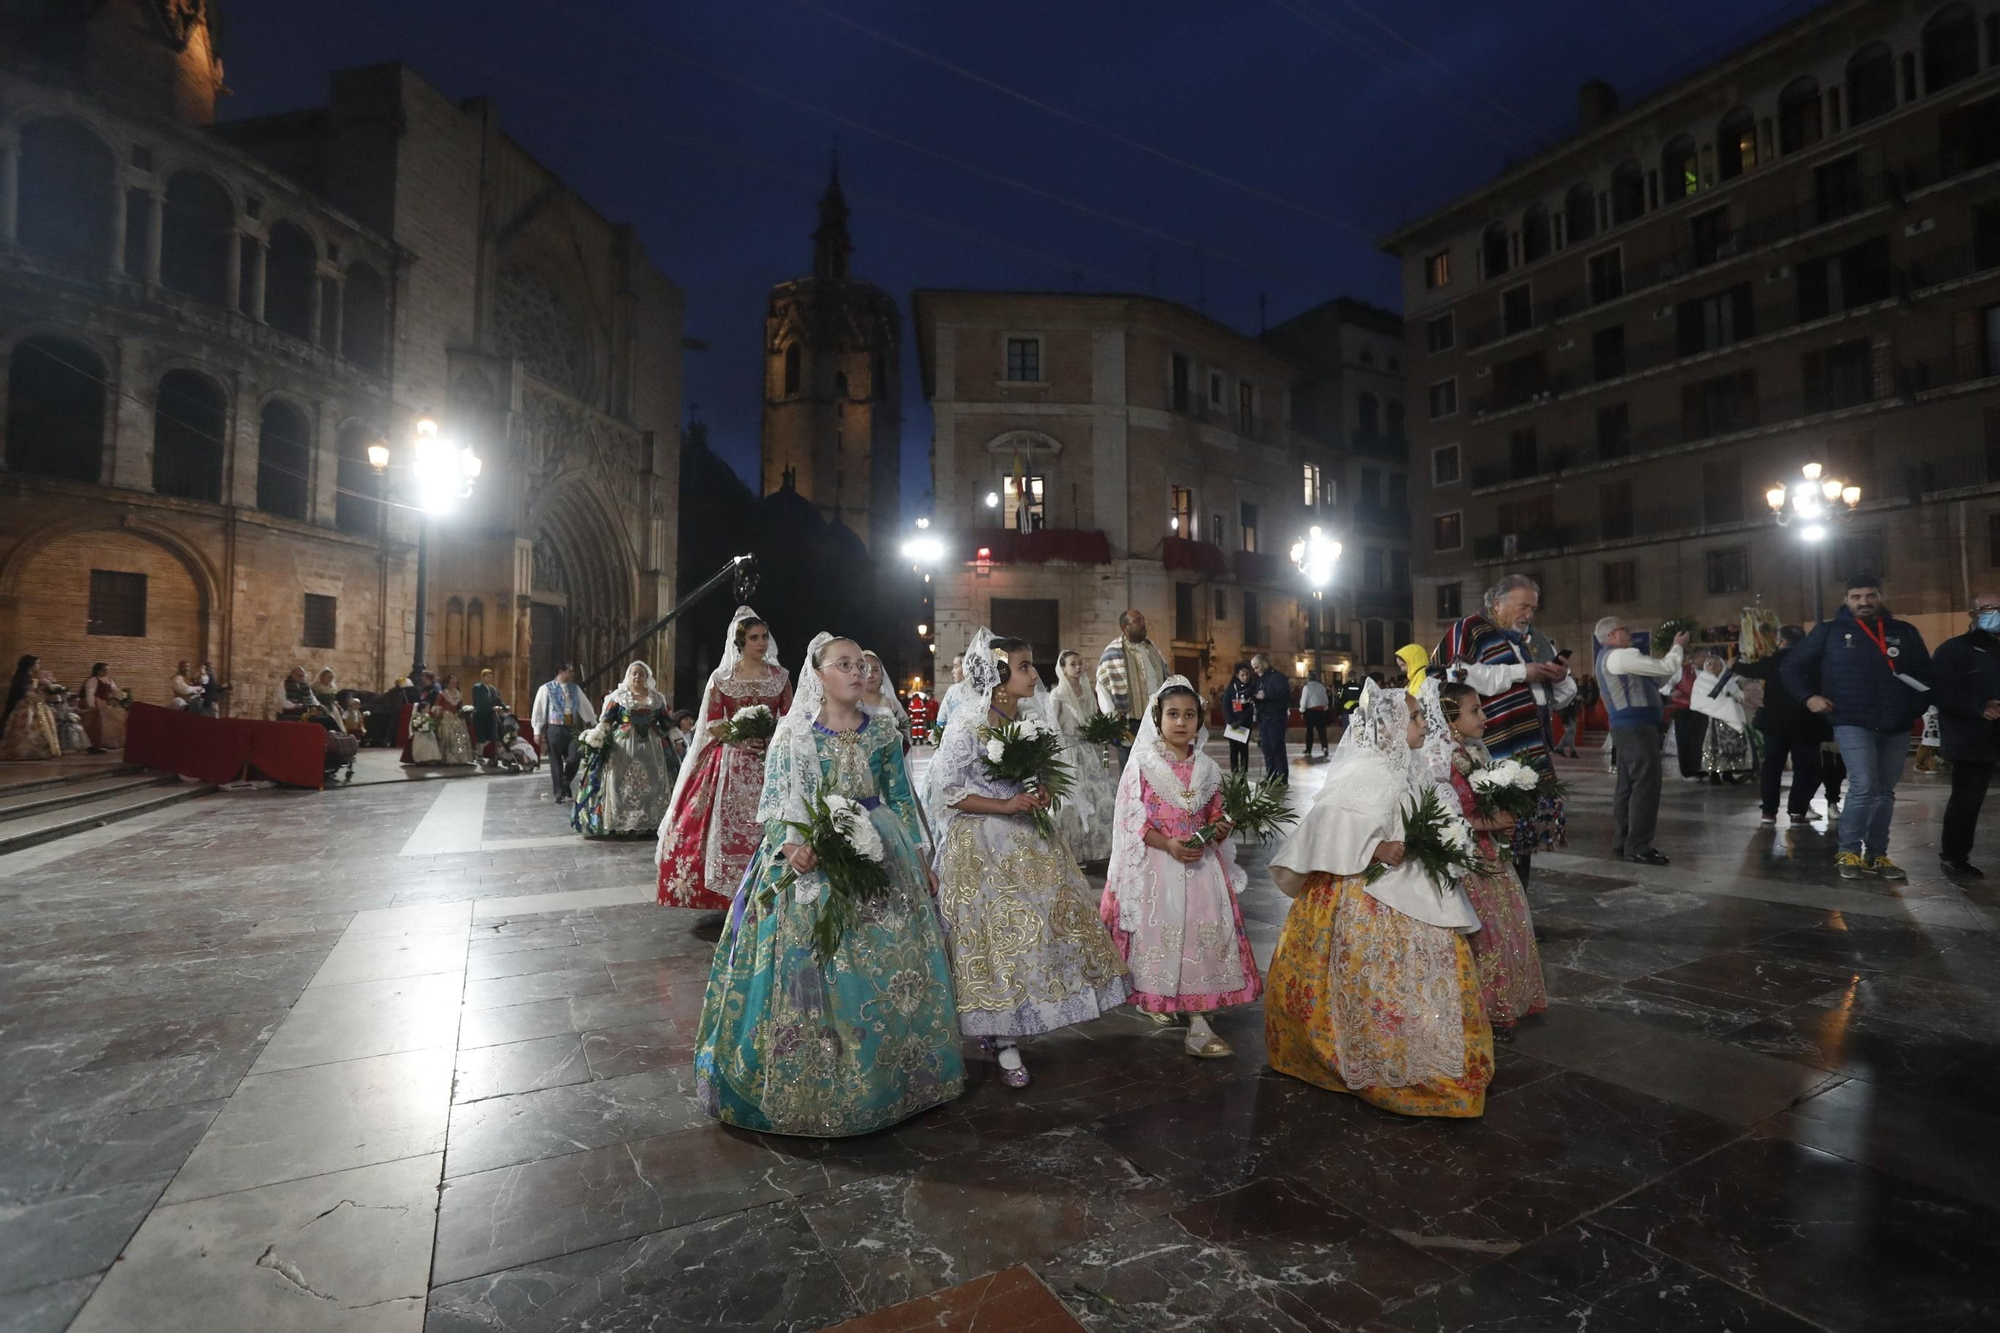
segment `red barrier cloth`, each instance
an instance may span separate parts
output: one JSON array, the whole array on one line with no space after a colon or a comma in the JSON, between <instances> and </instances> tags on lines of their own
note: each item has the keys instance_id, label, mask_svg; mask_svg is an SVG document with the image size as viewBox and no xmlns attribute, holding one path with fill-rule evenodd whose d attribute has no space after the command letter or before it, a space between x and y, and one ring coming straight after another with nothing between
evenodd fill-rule
<instances>
[{"instance_id":1,"label":"red barrier cloth","mask_svg":"<svg viewBox=\"0 0 2000 1333\"><path fill-rule=\"evenodd\" d=\"M1108 564L1112 558L1108 540L1103 531L1053 528L1028 534L1006 529L974 529L953 540L954 559L972 561L978 549L987 548L995 564L1045 563Z\"/></svg>"},{"instance_id":2,"label":"red barrier cloth","mask_svg":"<svg viewBox=\"0 0 2000 1333\"><path fill-rule=\"evenodd\" d=\"M1212 543L1177 537L1167 537L1162 540L1162 564L1169 570L1183 569L1220 578L1228 578L1229 566L1224 553Z\"/></svg>"},{"instance_id":3,"label":"red barrier cloth","mask_svg":"<svg viewBox=\"0 0 2000 1333\"><path fill-rule=\"evenodd\" d=\"M311 788L322 787L327 732L316 724L205 717L145 703L134 703L128 711L125 759L148 768L213 783L230 782L248 773L290 785Z\"/></svg>"}]
</instances>

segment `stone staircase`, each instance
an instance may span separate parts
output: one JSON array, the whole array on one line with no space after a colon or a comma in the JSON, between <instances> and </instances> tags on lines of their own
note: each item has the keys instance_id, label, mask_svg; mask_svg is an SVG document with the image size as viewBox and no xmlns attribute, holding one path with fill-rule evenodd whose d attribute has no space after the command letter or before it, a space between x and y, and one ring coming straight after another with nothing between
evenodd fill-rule
<instances>
[{"instance_id":1,"label":"stone staircase","mask_svg":"<svg viewBox=\"0 0 2000 1333\"><path fill-rule=\"evenodd\" d=\"M0 856L148 813L216 791L214 785L187 782L173 775L150 772L135 765L94 765L87 768L71 768L59 760L49 762L49 772L30 777L0 778ZM18 772L28 766L9 764L8 769Z\"/></svg>"}]
</instances>

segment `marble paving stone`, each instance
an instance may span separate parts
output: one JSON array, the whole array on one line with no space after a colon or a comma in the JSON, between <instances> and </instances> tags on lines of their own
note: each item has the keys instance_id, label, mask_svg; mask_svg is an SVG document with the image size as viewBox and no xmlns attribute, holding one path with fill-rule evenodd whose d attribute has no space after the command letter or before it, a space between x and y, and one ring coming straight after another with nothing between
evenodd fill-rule
<instances>
[{"instance_id":1,"label":"marble paving stone","mask_svg":"<svg viewBox=\"0 0 2000 1333\"><path fill-rule=\"evenodd\" d=\"M97 1189L57 1194L25 1205L0 1206L0 1308L10 1303L12 1293L70 1278L78 1278L101 1271L113 1262L160 1196L168 1181L165 1175L108 1185Z\"/></svg>"},{"instance_id":2,"label":"marble paving stone","mask_svg":"<svg viewBox=\"0 0 2000 1333\"><path fill-rule=\"evenodd\" d=\"M466 928L471 922L474 905L470 900L463 899L415 906L373 909L356 912L347 927L343 939L352 939L404 935L432 935Z\"/></svg>"},{"instance_id":3,"label":"marble paving stone","mask_svg":"<svg viewBox=\"0 0 2000 1333\"><path fill-rule=\"evenodd\" d=\"M436 934L412 935L358 936L345 937L331 951L307 989L464 970L466 964L467 946L463 927Z\"/></svg>"},{"instance_id":4,"label":"marble paving stone","mask_svg":"<svg viewBox=\"0 0 2000 1333\"><path fill-rule=\"evenodd\" d=\"M477 922L501 916L510 918L535 913L569 913L580 909L649 902L657 891L655 883L640 883L644 873L634 868L623 875L631 883L612 887L589 887L513 897L483 899L474 904L473 920Z\"/></svg>"},{"instance_id":5,"label":"marble paving stone","mask_svg":"<svg viewBox=\"0 0 2000 1333\"><path fill-rule=\"evenodd\" d=\"M910 1173L874 1176L800 1200L806 1216L865 1307L885 1305L933 1292L1160 1214L1188 1201L1164 1182L1136 1168L1101 1139L1079 1127L1066 1127L978 1152L927 1162Z\"/></svg>"},{"instance_id":6,"label":"marble paving stone","mask_svg":"<svg viewBox=\"0 0 2000 1333\"><path fill-rule=\"evenodd\" d=\"M1824 1008L1809 1004L1788 1009L1726 1035L1728 1044L1898 1088L1925 1087L1961 1077L1977 1081L1982 1070L1993 1070L1993 1087L2000 1091L2000 1046L1903 1024L1888 1017L1837 1006Z\"/></svg>"},{"instance_id":7,"label":"marble paving stone","mask_svg":"<svg viewBox=\"0 0 2000 1333\"><path fill-rule=\"evenodd\" d=\"M670 1020L590 1031L582 1036L583 1049L591 1074L598 1078L613 1078L642 1071L690 1064L694 1049L693 1024L684 1025Z\"/></svg>"},{"instance_id":8,"label":"marble paving stone","mask_svg":"<svg viewBox=\"0 0 2000 1333\"><path fill-rule=\"evenodd\" d=\"M851 1294L794 1205L787 1200L443 1286L433 1291L424 1333L526 1333L530 1330L589 1329L596 1333L641 1333L646 1330L740 1330L744 1333L805 1333L845 1319L857 1310ZM1060 1333L1060 1328L1005 1324L1008 1333Z\"/></svg>"},{"instance_id":9,"label":"marble paving stone","mask_svg":"<svg viewBox=\"0 0 2000 1333\"><path fill-rule=\"evenodd\" d=\"M1489 1101L1562 1072L1562 1067L1551 1062L1543 1061L1514 1049L1513 1044L1504 1042L1496 1044L1495 1073L1487 1091Z\"/></svg>"},{"instance_id":10,"label":"marble paving stone","mask_svg":"<svg viewBox=\"0 0 2000 1333\"><path fill-rule=\"evenodd\" d=\"M514 1043L575 1032L568 1000L556 999L534 1003L491 1009L462 1011L457 1044L461 1051L496 1045Z\"/></svg>"},{"instance_id":11,"label":"marble paving stone","mask_svg":"<svg viewBox=\"0 0 2000 1333\"><path fill-rule=\"evenodd\" d=\"M1767 1118L1839 1081L1841 1076L1788 1061L1679 1034L1663 1032L1655 1039L1579 1066L1584 1073L1745 1127Z\"/></svg>"},{"instance_id":12,"label":"marble paving stone","mask_svg":"<svg viewBox=\"0 0 2000 1333\"><path fill-rule=\"evenodd\" d=\"M700 992L691 990L668 1001L662 1001L657 995L641 992L617 992L583 995L567 1000L572 1029L580 1032L628 1026L665 1020L685 1022L691 1029L699 1015L702 999Z\"/></svg>"},{"instance_id":13,"label":"marble paving stone","mask_svg":"<svg viewBox=\"0 0 2000 1333\"><path fill-rule=\"evenodd\" d=\"M459 971L310 988L264 1048L251 1073L257 1075L308 1066L449 1046L456 1040L458 1000L465 983Z\"/></svg>"},{"instance_id":14,"label":"marble paving stone","mask_svg":"<svg viewBox=\"0 0 2000 1333\"><path fill-rule=\"evenodd\" d=\"M1159 1218L1077 1243L1033 1265L1044 1282L1057 1293L1085 1328L1097 1333L1149 1333L1163 1329L1228 1329L1232 1333L1310 1333L1316 1326L1282 1310L1254 1273L1243 1271L1230 1249L1199 1243L1170 1219Z\"/></svg>"},{"instance_id":15,"label":"marble paving stone","mask_svg":"<svg viewBox=\"0 0 2000 1333\"><path fill-rule=\"evenodd\" d=\"M1562 999L1591 994L1618 985L1614 980L1565 966L1551 965L1544 959L1543 968L1545 988L1550 999Z\"/></svg>"},{"instance_id":16,"label":"marble paving stone","mask_svg":"<svg viewBox=\"0 0 2000 1333\"><path fill-rule=\"evenodd\" d=\"M1618 981L1629 980L1698 958L1723 946L1669 937L1644 925L1603 927L1565 916L1549 915L1536 921L1542 936L1538 947L1543 964L1601 976Z\"/></svg>"},{"instance_id":17,"label":"marble paving stone","mask_svg":"<svg viewBox=\"0 0 2000 1333\"><path fill-rule=\"evenodd\" d=\"M1990 1043L2000 1041L2000 1008L1991 995L1975 987L1884 973L1857 982L1839 992L1810 1001L1814 1006L1880 1016L1902 1024L1923 1028L1949 1036Z\"/></svg>"},{"instance_id":18,"label":"marble paving stone","mask_svg":"<svg viewBox=\"0 0 2000 1333\"><path fill-rule=\"evenodd\" d=\"M1657 1333L1654 1329L1584 1299L1537 1281L1513 1263L1503 1259L1413 1299L1362 1326L1366 1333ZM1675 1329L1672 1333L1694 1333L1693 1329Z\"/></svg>"},{"instance_id":19,"label":"marble paving stone","mask_svg":"<svg viewBox=\"0 0 2000 1333\"><path fill-rule=\"evenodd\" d=\"M2000 1198L2000 1117L1991 1113L1992 1103L1954 1097L1942 1092L1924 1097L1856 1080L1829 1089L1758 1126L1759 1132L1811 1146L1929 1187L1989 1205Z\"/></svg>"},{"instance_id":20,"label":"marble paving stone","mask_svg":"<svg viewBox=\"0 0 2000 1333\"><path fill-rule=\"evenodd\" d=\"M440 1156L431 1154L161 1207L149 1217L73 1325L74 1333L115 1333L156 1326L161 1311L171 1311L174 1325L217 1333L351 1333L418 1332L424 1321L427 1259L434 1224Z\"/></svg>"},{"instance_id":21,"label":"marble paving stone","mask_svg":"<svg viewBox=\"0 0 2000 1333\"><path fill-rule=\"evenodd\" d=\"M573 1033L527 1041L465 1050L458 1054L454 1083L454 1103L461 1103L584 1081L594 1076L585 1058L583 1038Z\"/></svg>"},{"instance_id":22,"label":"marble paving stone","mask_svg":"<svg viewBox=\"0 0 2000 1333\"><path fill-rule=\"evenodd\" d=\"M169 1203L442 1151L446 1141L453 1056L448 1047L282 1071L246 1079L222 1110L167 1192Z\"/></svg>"},{"instance_id":23,"label":"marble paving stone","mask_svg":"<svg viewBox=\"0 0 2000 1333\"><path fill-rule=\"evenodd\" d=\"M1608 1206L1594 1221L1823 1327L1866 1333L1942 1333L1959 1327L1992 1299L1991 1274L2000 1270L2000 1211L1883 1175L1871 1168L1789 1142L1756 1137L1733 1144Z\"/></svg>"},{"instance_id":24,"label":"marble paving stone","mask_svg":"<svg viewBox=\"0 0 2000 1333\"><path fill-rule=\"evenodd\" d=\"M581 947L574 940L573 932L564 931L570 936L570 942L553 946L503 951L485 951L472 956L467 968L468 980L485 980L574 967L587 960Z\"/></svg>"},{"instance_id":25,"label":"marble paving stone","mask_svg":"<svg viewBox=\"0 0 2000 1333\"><path fill-rule=\"evenodd\" d=\"M1836 992L1862 977L1852 969L1837 969L1740 952L1715 954L1653 975L1655 980L1705 990L1752 1003L1779 1008L1812 1000Z\"/></svg>"},{"instance_id":26,"label":"marble paving stone","mask_svg":"<svg viewBox=\"0 0 2000 1333\"><path fill-rule=\"evenodd\" d=\"M469 981L464 986L464 1004L469 1011L602 994L616 989L606 965L594 962L554 970Z\"/></svg>"},{"instance_id":27,"label":"marble paving stone","mask_svg":"<svg viewBox=\"0 0 2000 1333\"><path fill-rule=\"evenodd\" d=\"M523 922L480 922L471 928L468 944L469 959L495 957L507 953L572 947L578 943L575 931L566 920L530 918Z\"/></svg>"},{"instance_id":28,"label":"marble paving stone","mask_svg":"<svg viewBox=\"0 0 2000 1333\"><path fill-rule=\"evenodd\" d=\"M1579 1000L1553 1001L1545 1013L1521 1020L1508 1049L1569 1068L1654 1039L1661 1029L1629 1014L1588 1008Z\"/></svg>"},{"instance_id":29,"label":"marble paving stone","mask_svg":"<svg viewBox=\"0 0 2000 1333\"><path fill-rule=\"evenodd\" d=\"M1616 1315L1656 1333L1714 1329L1738 1333L1812 1333L1813 1326L1787 1312L1751 1297L1737 1288L1586 1220L1533 1242L1506 1261L1506 1265L1585 1303L1600 1312Z\"/></svg>"},{"instance_id":30,"label":"marble paving stone","mask_svg":"<svg viewBox=\"0 0 2000 1333\"><path fill-rule=\"evenodd\" d=\"M570 1084L460 1104L451 1113L445 1176L455 1177L616 1143L651 1138L709 1123L694 1100L692 1065Z\"/></svg>"},{"instance_id":31,"label":"marble paving stone","mask_svg":"<svg viewBox=\"0 0 2000 1333\"><path fill-rule=\"evenodd\" d=\"M1778 1007L1664 980L1665 973L1631 980L1610 988L1570 997L1567 1003L1578 1008L1621 1014L1669 1031L1711 1037L1731 1032L1774 1013Z\"/></svg>"},{"instance_id":32,"label":"marble paving stone","mask_svg":"<svg viewBox=\"0 0 2000 1333\"><path fill-rule=\"evenodd\" d=\"M766 1140L749 1134L701 1128L630 1143L622 1143L447 1180L441 1198L433 1283L441 1285L788 1198L797 1198L890 1168L890 1162L850 1167L840 1152L894 1153L893 1144L838 1144L809 1157L800 1143Z\"/></svg>"},{"instance_id":33,"label":"marble paving stone","mask_svg":"<svg viewBox=\"0 0 2000 1333\"><path fill-rule=\"evenodd\" d=\"M1812 964L1866 971L1894 971L1924 959L1933 958L1967 938L1960 932L1920 926L1907 922L1836 912L1816 926L1765 938L1745 947L1747 951L1761 956L1795 959Z\"/></svg>"},{"instance_id":34,"label":"marble paving stone","mask_svg":"<svg viewBox=\"0 0 2000 1333\"><path fill-rule=\"evenodd\" d=\"M0 1297L0 1333L64 1333L78 1311L101 1280L96 1274L52 1283L6 1294Z\"/></svg>"},{"instance_id":35,"label":"marble paving stone","mask_svg":"<svg viewBox=\"0 0 2000 1333\"><path fill-rule=\"evenodd\" d=\"M881 1309L834 1326L828 1333L1080 1333L1084 1328L1028 1267L1017 1265L934 1294Z\"/></svg>"},{"instance_id":36,"label":"marble paving stone","mask_svg":"<svg viewBox=\"0 0 2000 1333\"><path fill-rule=\"evenodd\" d=\"M199 1018L167 1017L113 1033L92 1061L80 1067L86 1071L151 1060L255 1050L265 1044L289 1011L285 1008L259 1011L228 1013Z\"/></svg>"}]
</instances>

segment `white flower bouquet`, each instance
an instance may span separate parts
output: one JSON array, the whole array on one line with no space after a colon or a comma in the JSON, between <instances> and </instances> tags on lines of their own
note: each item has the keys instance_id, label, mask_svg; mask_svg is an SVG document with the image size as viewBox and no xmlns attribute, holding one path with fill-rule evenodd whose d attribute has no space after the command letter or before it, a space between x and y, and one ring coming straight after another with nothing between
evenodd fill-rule
<instances>
[{"instance_id":1,"label":"white flower bouquet","mask_svg":"<svg viewBox=\"0 0 2000 1333\"><path fill-rule=\"evenodd\" d=\"M1441 897L1464 876L1480 868L1473 829L1462 815L1446 808L1434 788L1406 806L1403 812L1404 864L1416 863L1437 888ZM1371 864L1364 879L1371 884L1387 872L1388 867L1378 862Z\"/></svg>"},{"instance_id":2,"label":"white flower bouquet","mask_svg":"<svg viewBox=\"0 0 2000 1333\"><path fill-rule=\"evenodd\" d=\"M726 743L739 745L752 740L768 740L774 735L777 719L772 709L768 705L754 704L738 709L727 722L721 739Z\"/></svg>"},{"instance_id":3,"label":"white flower bouquet","mask_svg":"<svg viewBox=\"0 0 2000 1333\"><path fill-rule=\"evenodd\" d=\"M1054 813L1073 786L1073 774L1062 758L1062 737L1056 729L1033 716L1023 716L1012 721L979 730L984 746L982 761L989 776L1020 784L1026 791L1045 793L1050 799L1049 807L1032 812L1033 827L1046 839L1054 838Z\"/></svg>"},{"instance_id":4,"label":"white flower bouquet","mask_svg":"<svg viewBox=\"0 0 2000 1333\"><path fill-rule=\"evenodd\" d=\"M606 744L609 738L608 722L601 721L594 726L584 731L578 738L579 742L585 746L594 749L600 748Z\"/></svg>"},{"instance_id":5,"label":"white flower bouquet","mask_svg":"<svg viewBox=\"0 0 2000 1333\"><path fill-rule=\"evenodd\" d=\"M411 731L412 735L421 734L428 734L434 732L436 728L436 720L434 715L428 708L418 708L412 711L411 720Z\"/></svg>"},{"instance_id":6,"label":"white flower bouquet","mask_svg":"<svg viewBox=\"0 0 2000 1333\"><path fill-rule=\"evenodd\" d=\"M806 821L783 821L815 855L818 867L806 878L790 867L761 898L767 909L775 904L776 893L798 885L794 900L804 906L818 905L811 931L815 960L822 965L832 960L848 928L858 920L860 905L884 895L891 884L884 863L886 848L865 807L858 801L832 793L808 800Z\"/></svg>"},{"instance_id":7,"label":"white flower bouquet","mask_svg":"<svg viewBox=\"0 0 2000 1333\"><path fill-rule=\"evenodd\" d=\"M1475 796L1475 808L1480 815L1490 816L1503 813L1518 819L1533 818L1544 800L1562 795L1561 785L1550 775L1539 773L1533 767L1509 758L1472 771L1467 777Z\"/></svg>"}]
</instances>

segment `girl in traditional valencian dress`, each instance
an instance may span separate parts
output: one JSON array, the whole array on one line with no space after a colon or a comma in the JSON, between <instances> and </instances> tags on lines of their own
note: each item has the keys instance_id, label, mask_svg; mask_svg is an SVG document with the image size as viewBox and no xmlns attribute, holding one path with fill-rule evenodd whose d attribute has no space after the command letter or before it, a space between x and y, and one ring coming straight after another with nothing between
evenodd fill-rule
<instances>
[{"instance_id":1,"label":"girl in traditional valencian dress","mask_svg":"<svg viewBox=\"0 0 2000 1333\"><path fill-rule=\"evenodd\" d=\"M748 606L740 606L732 617L721 662L706 683L694 741L681 766L657 842L658 900L662 905L716 909L728 907L763 836L756 812L763 783L767 742L757 739L729 743L720 739L738 710L761 704L782 718L792 703L792 688L766 623Z\"/></svg>"},{"instance_id":2,"label":"girl in traditional valencian dress","mask_svg":"<svg viewBox=\"0 0 2000 1333\"><path fill-rule=\"evenodd\" d=\"M1519 1018L1546 1010L1547 997L1528 901L1503 845L1494 836L1511 834L1515 821L1510 814L1478 815L1469 775L1487 759L1479 741L1486 723L1477 692L1467 684L1443 684L1439 690L1441 711L1455 741L1450 757L1450 780L1465 817L1475 830L1480 858L1489 869L1466 875L1462 882L1481 926L1469 939L1479 974L1482 1005L1497 1040L1508 1041Z\"/></svg>"},{"instance_id":3,"label":"girl in traditional valencian dress","mask_svg":"<svg viewBox=\"0 0 2000 1333\"><path fill-rule=\"evenodd\" d=\"M1049 716L1034 700L1040 685L1026 641L994 637L982 627L969 648L943 749L934 762L939 795L947 814L938 855L939 904L950 943L961 1030L997 1054L1002 1079L1009 1087L1027 1087L1029 1075L1018 1048L1018 1039L1093 1019L1128 998L1127 968L1094 910L1093 896L1065 842L1039 834L1029 816L1049 803L1046 796L990 774L984 765L987 728L1026 716Z\"/></svg>"},{"instance_id":4,"label":"girl in traditional valencian dress","mask_svg":"<svg viewBox=\"0 0 2000 1333\"><path fill-rule=\"evenodd\" d=\"M1132 1002L1147 1013L1187 1015L1186 1053L1204 1059L1234 1054L1228 1044L1213 1033L1205 1016L1218 1010L1254 1002L1263 991L1237 899L1245 883L1223 813L1221 770L1202 750L1204 704L1186 677L1172 676L1156 691L1139 730L1117 791L1114 845L1100 911L1131 971ZM1205 847L1191 839L1209 824L1222 836Z\"/></svg>"},{"instance_id":5,"label":"girl in traditional valencian dress","mask_svg":"<svg viewBox=\"0 0 2000 1333\"><path fill-rule=\"evenodd\" d=\"M941 754L956 699L963 696L957 687L963 682L964 653L953 657L951 662L952 684L943 690L938 700L933 724L929 732L934 758L924 769L916 784L917 795L929 829L938 836L950 814L940 798L937 782L939 767L935 756Z\"/></svg>"},{"instance_id":6,"label":"girl in traditional valencian dress","mask_svg":"<svg viewBox=\"0 0 2000 1333\"><path fill-rule=\"evenodd\" d=\"M1075 785L1057 814L1058 827L1079 863L1101 862L1110 858L1113 840L1112 819L1119 778L1115 754L1107 754L1108 746L1083 740L1082 726L1098 711L1094 688L1086 678L1082 656L1071 649L1062 653L1058 661L1058 683L1050 693L1056 723L1065 741L1065 760L1071 767Z\"/></svg>"},{"instance_id":7,"label":"girl in traditional valencian dress","mask_svg":"<svg viewBox=\"0 0 2000 1333\"><path fill-rule=\"evenodd\" d=\"M1410 1116L1479 1117L1493 1072L1491 1031L1481 1006L1477 968L1466 935L1478 929L1478 919L1459 884L1436 885L1417 864L1404 862L1402 808L1435 786L1422 754L1427 728L1415 700L1401 690L1385 690L1366 683L1318 798L1270 863L1274 881L1293 900L1268 976L1265 1008L1267 1051L1274 1070L1335 1091L1349 1092L1381 1108ZM1372 884L1365 878L1371 864L1385 869ZM1423 692L1435 703L1436 681L1426 680Z\"/></svg>"},{"instance_id":8,"label":"girl in traditional valencian dress","mask_svg":"<svg viewBox=\"0 0 2000 1333\"><path fill-rule=\"evenodd\" d=\"M950 967L932 899L928 857L893 717L863 709L863 652L850 640L821 634L812 641L797 703L772 739L765 781L756 810L764 834L750 876L736 893L714 956L694 1051L698 1098L709 1114L728 1124L761 1131L821 1137L859 1135L883 1128L961 1095L966 1078L954 1019ZM865 901L827 963L816 962L812 933L823 883L811 851L785 821L808 822L808 803L831 794L860 802L881 839L890 885L885 897ZM796 881L780 887L788 870Z\"/></svg>"},{"instance_id":9,"label":"girl in traditional valencian dress","mask_svg":"<svg viewBox=\"0 0 2000 1333\"><path fill-rule=\"evenodd\" d=\"M21 656L10 684L5 711L0 716L4 721L4 734L0 736L0 760L19 761L58 758L62 752L55 715L37 669L39 659L32 654Z\"/></svg>"},{"instance_id":10,"label":"girl in traditional valencian dress","mask_svg":"<svg viewBox=\"0 0 2000 1333\"><path fill-rule=\"evenodd\" d=\"M585 756L577 778L577 794L572 813L572 826L587 837L611 837L654 834L663 818L672 786L663 728L669 724L665 698L657 692L650 668L644 661L631 663L619 687L605 696L599 722L586 733Z\"/></svg>"},{"instance_id":11,"label":"girl in traditional valencian dress","mask_svg":"<svg viewBox=\"0 0 2000 1333\"><path fill-rule=\"evenodd\" d=\"M477 762L468 720L464 710L468 707L455 675L446 675L440 686L434 711L437 738L442 754L442 763L449 766L469 766Z\"/></svg>"}]
</instances>

